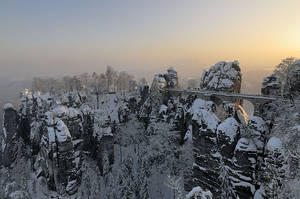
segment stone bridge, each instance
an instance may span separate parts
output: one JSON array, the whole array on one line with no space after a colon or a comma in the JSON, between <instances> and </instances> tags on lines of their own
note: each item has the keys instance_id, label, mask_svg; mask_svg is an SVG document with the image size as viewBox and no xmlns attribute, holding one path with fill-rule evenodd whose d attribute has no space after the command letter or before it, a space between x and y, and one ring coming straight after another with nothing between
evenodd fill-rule
<instances>
[{"instance_id":1,"label":"stone bridge","mask_svg":"<svg viewBox=\"0 0 300 199\"><path fill-rule=\"evenodd\" d=\"M254 107L254 113L255 115L259 114L260 108L263 105L270 102L277 101L284 101L289 102L289 100L283 98L278 96L274 96L254 95L249 94L231 93L214 91L204 90L183 89L177 88L166 88L164 91L171 95L176 95L174 96L183 95L195 95L205 100L208 100L213 101L217 104L219 104L223 102L223 101L236 103L237 102L241 102L242 100L246 100L252 103Z\"/></svg>"}]
</instances>

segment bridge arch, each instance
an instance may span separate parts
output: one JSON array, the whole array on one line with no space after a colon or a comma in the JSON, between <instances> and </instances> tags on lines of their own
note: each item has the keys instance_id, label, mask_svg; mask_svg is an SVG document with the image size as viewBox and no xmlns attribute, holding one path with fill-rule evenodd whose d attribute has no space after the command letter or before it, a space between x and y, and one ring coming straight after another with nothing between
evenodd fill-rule
<instances>
[{"instance_id":1,"label":"bridge arch","mask_svg":"<svg viewBox=\"0 0 300 199\"><path fill-rule=\"evenodd\" d=\"M205 90L187 89L181 89L177 88L175 89L171 89L167 88L167 92L169 90L171 95L176 95L180 94L185 95L194 95L199 97L205 100L209 100L213 101L217 104L219 104L225 102L230 102L238 104L242 104L238 102L240 102L244 100L250 101L249 102L249 106L253 106L254 112L253 110L253 115L261 115L263 105L267 103L274 101L283 100L281 97L271 96L255 95L251 94L233 93L221 92ZM252 105L250 105L251 102Z\"/></svg>"},{"instance_id":2,"label":"bridge arch","mask_svg":"<svg viewBox=\"0 0 300 199\"><path fill-rule=\"evenodd\" d=\"M242 106L246 112L248 116L253 116L255 111L255 105L253 104L254 103L246 99L244 99L242 105Z\"/></svg>"}]
</instances>

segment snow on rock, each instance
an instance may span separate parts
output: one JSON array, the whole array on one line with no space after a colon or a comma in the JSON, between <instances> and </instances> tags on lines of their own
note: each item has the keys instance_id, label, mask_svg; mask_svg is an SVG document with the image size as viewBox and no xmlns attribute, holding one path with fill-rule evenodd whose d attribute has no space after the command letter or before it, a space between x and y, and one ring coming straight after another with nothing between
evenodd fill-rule
<instances>
[{"instance_id":1,"label":"snow on rock","mask_svg":"<svg viewBox=\"0 0 300 199\"><path fill-rule=\"evenodd\" d=\"M165 105L161 105L160 107L159 114L166 114L167 112L168 107Z\"/></svg>"},{"instance_id":2,"label":"snow on rock","mask_svg":"<svg viewBox=\"0 0 300 199\"><path fill-rule=\"evenodd\" d=\"M166 87L167 85L167 83L163 75L161 74L156 74L154 77L154 78L152 82L151 89L150 89L152 93L155 89L157 91L162 89Z\"/></svg>"},{"instance_id":3,"label":"snow on rock","mask_svg":"<svg viewBox=\"0 0 300 199\"><path fill-rule=\"evenodd\" d=\"M168 69L166 74L164 74L164 77L167 83L167 87L172 88L177 88L178 86L178 78L177 73L171 65Z\"/></svg>"},{"instance_id":4,"label":"snow on rock","mask_svg":"<svg viewBox=\"0 0 300 199\"><path fill-rule=\"evenodd\" d=\"M228 137L229 139L229 143L232 143L235 139L237 135L239 127L239 125L237 121L232 117L230 117L225 120L218 126L217 131L218 134L222 134Z\"/></svg>"},{"instance_id":5,"label":"snow on rock","mask_svg":"<svg viewBox=\"0 0 300 199\"><path fill-rule=\"evenodd\" d=\"M216 115L213 112L202 109L199 110L199 111L193 114L192 120L198 121L197 122L200 127L202 131L208 129L212 131L212 132L216 132L217 126L220 122L220 121Z\"/></svg>"},{"instance_id":6,"label":"snow on rock","mask_svg":"<svg viewBox=\"0 0 300 199\"><path fill-rule=\"evenodd\" d=\"M254 195L254 199L265 199L265 191L262 185L258 190L257 189Z\"/></svg>"},{"instance_id":7,"label":"snow on rock","mask_svg":"<svg viewBox=\"0 0 300 199\"><path fill-rule=\"evenodd\" d=\"M75 193L77 191L78 185L78 181L77 180L73 180L69 182L68 183L66 187L66 192L71 195Z\"/></svg>"},{"instance_id":8,"label":"snow on rock","mask_svg":"<svg viewBox=\"0 0 300 199\"><path fill-rule=\"evenodd\" d=\"M178 78L177 73L171 65L167 70L167 73L161 74L156 74L153 79L150 91L152 91L151 92L160 90L167 87L170 88L177 88L178 86Z\"/></svg>"},{"instance_id":9,"label":"snow on rock","mask_svg":"<svg viewBox=\"0 0 300 199\"><path fill-rule=\"evenodd\" d=\"M292 130L295 130L300 132L300 125L297 125L293 127L292 126Z\"/></svg>"},{"instance_id":10,"label":"snow on rock","mask_svg":"<svg viewBox=\"0 0 300 199\"><path fill-rule=\"evenodd\" d=\"M71 135L67 127L63 121L57 118L55 120L57 130L55 131L57 140L59 142L63 142L67 141L68 138L71 138Z\"/></svg>"},{"instance_id":11,"label":"snow on rock","mask_svg":"<svg viewBox=\"0 0 300 199\"><path fill-rule=\"evenodd\" d=\"M200 198L201 199L212 199L212 193L209 191L204 191L200 186L196 186L198 187L194 187L186 196L186 199Z\"/></svg>"},{"instance_id":12,"label":"snow on rock","mask_svg":"<svg viewBox=\"0 0 300 199\"><path fill-rule=\"evenodd\" d=\"M188 129L184 137L184 141L192 141L192 125L189 125Z\"/></svg>"},{"instance_id":13,"label":"snow on rock","mask_svg":"<svg viewBox=\"0 0 300 199\"><path fill-rule=\"evenodd\" d=\"M268 141L266 147L267 150L271 152L277 150L281 150L283 146L282 147L282 143L280 139L276 137L271 137Z\"/></svg>"},{"instance_id":14,"label":"snow on rock","mask_svg":"<svg viewBox=\"0 0 300 199\"><path fill-rule=\"evenodd\" d=\"M86 104L82 104L84 105L81 105L80 110L84 115L87 115L93 113L93 112L90 106Z\"/></svg>"},{"instance_id":15,"label":"snow on rock","mask_svg":"<svg viewBox=\"0 0 300 199\"><path fill-rule=\"evenodd\" d=\"M193 102L193 104L191 108L191 110L189 110L191 114L193 114L199 112L199 110L203 109L208 110L212 110L213 103L212 101L208 101L198 98Z\"/></svg>"},{"instance_id":16,"label":"snow on rock","mask_svg":"<svg viewBox=\"0 0 300 199\"><path fill-rule=\"evenodd\" d=\"M0 160L4 165L5 166L10 166L16 159L18 148L18 125L17 121L18 119L18 115L15 109L11 108L7 108L4 110L3 119L3 134L4 135L0 136L2 138L1 147L1 151L2 153L3 151L3 156L2 160ZM9 104L7 107L11 107ZM1 153L0 152L0 155L1 157Z\"/></svg>"},{"instance_id":17,"label":"snow on rock","mask_svg":"<svg viewBox=\"0 0 300 199\"><path fill-rule=\"evenodd\" d=\"M257 151L256 145L250 140L246 138L240 138L237 144L235 150L235 154L236 152L237 151Z\"/></svg>"},{"instance_id":18,"label":"snow on rock","mask_svg":"<svg viewBox=\"0 0 300 199\"><path fill-rule=\"evenodd\" d=\"M6 103L3 108L4 110L12 108L13 110L14 108L14 106L10 103Z\"/></svg>"},{"instance_id":19,"label":"snow on rock","mask_svg":"<svg viewBox=\"0 0 300 199\"><path fill-rule=\"evenodd\" d=\"M79 111L76 109L71 107L71 109L70 107L68 113L69 111L69 117L72 118L79 117L81 115Z\"/></svg>"},{"instance_id":20,"label":"snow on rock","mask_svg":"<svg viewBox=\"0 0 300 199\"><path fill-rule=\"evenodd\" d=\"M262 83L261 93L264 95L272 95L277 96L281 95L281 88L282 84L279 78L274 74L271 75L266 77L265 77Z\"/></svg>"},{"instance_id":21,"label":"snow on rock","mask_svg":"<svg viewBox=\"0 0 300 199\"><path fill-rule=\"evenodd\" d=\"M249 119L248 124L249 126L254 128L255 130L260 132L261 133L265 133L269 130L268 129L266 122L260 117L256 116L251 116Z\"/></svg>"},{"instance_id":22,"label":"snow on rock","mask_svg":"<svg viewBox=\"0 0 300 199\"><path fill-rule=\"evenodd\" d=\"M251 139L244 138L240 138L235 148L234 152L233 163L232 167L234 170L233 174L232 183L240 198L252 198L254 194L255 190L255 168L257 164L257 148L256 146Z\"/></svg>"},{"instance_id":23,"label":"snow on rock","mask_svg":"<svg viewBox=\"0 0 300 199\"><path fill-rule=\"evenodd\" d=\"M222 61L217 63L213 66L207 71L205 70L202 75L201 79L200 86L203 89L219 91L233 92L238 93L240 92L241 84L241 72L238 61L230 62L226 62Z\"/></svg>"},{"instance_id":24,"label":"snow on rock","mask_svg":"<svg viewBox=\"0 0 300 199\"><path fill-rule=\"evenodd\" d=\"M251 135L244 135L246 136L250 136L254 142L257 147L259 153L262 154L263 152L264 147L265 143L264 141L265 139L265 135L266 135L268 131L268 127L266 123L261 117L253 116L249 118L248 127L249 131L246 133Z\"/></svg>"},{"instance_id":25,"label":"snow on rock","mask_svg":"<svg viewBox=\"0 0 300 199\"><path fill-rule=\"evenodd\" d=\"M57 106L57 107L52 110L52 111L54 114L54 116L61 118L65 116L68 116L69 115L69 111L67 107L65 106Z\"/></svg>"}]
</instances>

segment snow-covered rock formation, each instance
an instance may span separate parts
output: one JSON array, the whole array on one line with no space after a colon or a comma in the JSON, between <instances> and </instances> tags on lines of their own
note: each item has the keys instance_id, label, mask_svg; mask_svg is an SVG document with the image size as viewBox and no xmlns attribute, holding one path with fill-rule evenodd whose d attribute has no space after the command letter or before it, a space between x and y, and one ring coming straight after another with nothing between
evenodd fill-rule
<instances>
[{"instance_id":1,"label":"snow-covered rock formation","mask_svg":"<svg viewBox=\"0 0 300 199\"><path fill-rule=\"evenodd\" d=\"M222 91L238 93L240 92L241 86L242 76L240 67L238 61L231 62L227 62L221 61L223 62L219 62L213 66L207 71L205 70L202 75L200 82L200 86L202 90L203 89L218 91Z\"/></svg>"},{"instance_id":2,"label":"snow-covered rock formation","mask_svg":"<svg viewBox=\"0 0 300 199\"><path fill-rule=\"evenodd\" d=\"M269 76L264 78L262 85L261 92L264 95L272 95L277 96L281 95L281 88L282 84L280 80L276 75L273 74Z\"/></svg>"},{"instance_id":3,"label":"snow-covered rock formation","mask_svg":"<svg viewBox=\"0 0 300 199\"><path fill-rule=\"evenodd\" d=\"M264 149L264 137L268 130L268 128L263 119L259 117L251 117L249 118L241 106L226 102L218 103L210 101L205 101L197 98L193 103L192 109L190 109L192 129L194 162L193 167L193 175L186 179L185 188L188 192L194 187L199 186L212 192L215 198L252 198L256 189L256 168L258 164L258 160ZM241 78L241 74L238 62L220 62L210 68L208 72L205 71L201 79L201 89L230 92L240 92Z\"/></svg>"},{"instance_id":4,"label":"snow-covered rock formation","mask_svg":"<svg viewBox=\"0 0 300 199\"><path fill-rule=\"evenodd\" d=\"M30 148L31 164L36 178L45 180L49 189L55 191L60 194L67 194L71 195L76 193L81 181L81 169L83 153L90 152L97 161L100 169L103 167L103 153L108 154L111 165L113 162L113 140L105 137L112 137L111 128L106 122L106 126L95 127L94 111L82 100L82 96L78 93L73 92L59 97L56 96L33 94L27 91L22 93L19 108L16 110L9 104L5 106L4 127L6 136L2 147L4 154L10 154L4 156L4 166L11 166L18 156L17 149L21 147ZM99 132L103 132L100 136Z\"/></svg>"},{"instance_id":5,"label":"snow-covered rock formation","mask_svg":"<svg viewBox=\"0 0 300 199\"><path fill-rule=\"evenodd\" d=\"M264 112L261 117L247 115L240 102L213 101L200 99L193 95L187 96L173 96L169 93L163 92L163 88L170 87L175 89L178 85L178 77L173 68L169 68L166 74L155 75L151 88L145 85L130 93L116 94L105 94L98 96L99 108L95 109L95 96L86 96L79 92L72 92L57 96L33 94L27 91L21 96L19 108L14 108L9 104L5 106L4 125L4 140L1 144L2 158L5 167L0 167L0 198L18 198L21 194L23 198L79 198L167 198L205 196L212 198L297 198L299 182L299 141L300 109L297 104L274 102L263 105ZM220 62L202 74L201 89L239 93L242 73L237 62ZM266 95L279 95L281 88L276 79L272 76L264 80L262 92ZM21 174L22 178L18 177L15 173Z\"/></svg>"},{"instance_id":6,"label":"snow-covered rock formation","mask_svg":"<svg viewBox=\"0 0 300 199\"><path fill-rule=\"evenodd\" d=\"M4 140L1 144L1 150L3 154L2 160L4 165L6 166L10 166L14 161L17 157L18 144L17 135L17 113L12 104L6 104L4 107L4 119L3 132L3 136Z\"/></svg>"}]
</instances>

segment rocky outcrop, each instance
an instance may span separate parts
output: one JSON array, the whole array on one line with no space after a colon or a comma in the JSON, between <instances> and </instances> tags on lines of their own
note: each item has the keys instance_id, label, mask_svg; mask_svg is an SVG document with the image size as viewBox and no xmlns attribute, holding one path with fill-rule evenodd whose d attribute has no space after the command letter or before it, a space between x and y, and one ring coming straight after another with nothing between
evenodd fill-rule
<instances>
[{"instance_id":1,"label":"rocky outcrop","mask_svg":"<svg viewBox=\"0 0 300 199\"><path fill-rule=\"evenodd\" d=\"M245 128L243 123L239 122L233 117L229 117L223 121L220 121L216 115L214 102L205 101L200 99L196 99L191 109L192 119L193 150L194 156L193 175L185 184L185 189L190 190L193 186L200 185L202 188L210 190L214 194L214 198L219 198L222 194L227 193L226 197L234 197L237 195L241 198L250 198L254 195L255 187L254 177L257 154L257 149L252 138L250 146L248 140L245 138L241 138L243 129Z\"/></svg>"},{"instance_id":2,"label":"rocky outcrop","mask_svg":"<svg viewBox=\"0 0 300 199\"><path fill-rule=\"evenodd\" d=\"M114 141L113 136L115 132L115 128L109 116L108 118L100 117L102 118L96 118L98 119L95 124L94 129L93 137L95 146L92 153L97 162L98 167L99 167L101 175L105 174L111 169L111 165L114 163Z\"/></svg>"},{"instance_id":3,"label":"rocky outcrop","mask_svg":"<svg viewBox=\"0 0 300 199\"><path fill-rule=\"evenodd\" d=\"M178 88L179 84L178 83L178 78L177 73L172 66L170 66L167 71L167 73L163 75L166 81L168 89L169 88Z\"/></svg>"},{"instance_id":4,"label":"rocky outcrop","mask_svg":"<svg viewBox=\"0 0 300 199\"><path fill-rule=\"evenodd\" d=\"M232 184L235 190L235 191L240 198L252 198L255 192L255 170L257 161L257 150L256 146L252 140L250 139L245 138L241 138L238 142L235 148L234 153L232 171L233 171Z\"/></svg>"},{"instance_id":5,"label":"rocky outcrop","mask_svg":"<svg viewBox=\"0 0 300 199\"><path fill-rule=\"evenodd\" d=\"M269 76L264 78L263 83L262 81L262 86L261 91L262 95L269 95L280 96L281 94L281 90L282 84L280 80L276 75L273 74Z\"/></svg>"},{"instance_id":6,"label":"rocky outcrop","mask_svg":"<svg viewBox=\"0 0 300 199\"><path fill-rule=\"evenodd\" d=\"M204 70L200 82L200 88L203 89L208 90L221 91L239 93L241 88L241 84L242 78L241 70L238 62L237 61L231 62L227 62L221 61L223 62L219 62L210 68L208 71Z\"/></svg>"},{"instance_id":7,"label":"rocky outcrop","mask_svg":"<svg viewBox=\"0 0 300 199\"><path fill-rule=\"evenodd\" d=\"M186 178L185 190L190 191L192 187L199 186L212 192L215 198L253 198L256 188L256 169L259 157L263 154L265 136L268 131L268 127L262 118L258 117L248 117L241 105L224 102L219 103L216 101L206 101L196 98L190 111L192 123L193 153L194 159L193 174L190 180ZM224 62L220 62L211 68L208 72L204 72L201 81L201 89L229 92L240 92L241 78L240 69L237 62L228 63Z\"/></svg>"},{"instance_id":8,"label":"rocky outcrop","mask_svg":"<svg viewBox=\"0 0 300 199\"><path fill-rule=\"evenodd\" d=\"M71 195L76 193L81 181L81 175L82 157L84 152L90 152L99 163L98 165L102 172L104 159L108 158L110 166L114 162L113 153L114 155L113 145L114 141L112 132L113 126L112 122L100 127L104 134L98 135L99 131L95 132L95 122L93 110L84 102L84 97L77 92L73 92L56 97L48 95L32 94L27 90L22 93L19 107L17 111L10 104L6 105L4 120L5 139L3 143L3 151L8 154L4 156L4 166L10 166L17 156L18 143L18 139L22 139L27 147L31 148L31 166L37 178L46 180L49 190L53 190L61 194L67 194ZM91 146L95 146L94 150Z\"/></svg>"},{"instance_id":9,"label":"rocky outcrop","mask_svg":"<svg viewBox=\"0 0 300 199\"><path fill-rule=\"evenodd\" d=\"M216 131L219 120L210 109L208 106L201 106L208 103L200 99L196 99L192 108L193 113L192 124L193 146L194 155L193 175L190 181L187 182L185 188L187 190L191 190L194 185L200 185L203 189L208 189L214 193L217 193L220 187L216 179L218 179L218 158L213 156L212 154L218 154L217 141L217 135Z\"/></svg>"},{"instance_id":10,"label":"rocky outcrop","mask_svg":"<svg viewBox=\"0 0 300 199\"><path fill-rule=\"evenodd\" d=\"M80 177L76 171L75 153L71 135L67 127L64 122L60 119L54 116L53 112L47 112L45 115L44 125L42 133L43 135L41 141L41 149L39 154L40 158L35 166L37 171L38 171L38 175L43 175L39 173L42 172L48 183L49 188L56 191L61 194L67 193L72 194L76 189L74 186L78 185Z\"/></svg>"},{"instance_id":11,"label":"rocky outcrop","mask_svg":"<svg viewBox=\"0 0 300 199\"><path fill-rule=\"evenodd\" d=\"M7 167L11 165L17 157L18 144L17 129L17 113L12 104L6 104L4 107L4 121L3 129L4 139L2 145L3 159L2 157L3 165Z\"/></svg>"}]
</instances>

